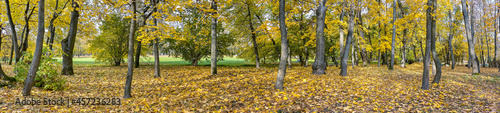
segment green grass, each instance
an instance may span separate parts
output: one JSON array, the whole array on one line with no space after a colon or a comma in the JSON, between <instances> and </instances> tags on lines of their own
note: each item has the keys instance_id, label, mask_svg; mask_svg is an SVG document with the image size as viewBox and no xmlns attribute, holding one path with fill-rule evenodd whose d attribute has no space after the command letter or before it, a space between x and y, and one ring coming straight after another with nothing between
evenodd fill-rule
<instances>
[{"instance_id":1,"label":"green grass","mask_svg":"<svg viewBox=\"0 0 500 113\"><path fill-rule=\"evenodd\" d=\"M216 65L225 66L236 66L255 65L250 62L240 58L232 57L225 57L223 61L219 61ZM180 58L161 56L160 59L160 64L163 65L192 65L191 63ZM83 57L79 58L74 56L73 61L75 65L110 65L112 64L108 64L96 62L90 57ZM154 65L154 58L152 57L141 57L140 60L141 65ZM204 66L209 66L210 62L205 59L203 59L197 63L199 64L197 65ZM58 62L62 62L62 58L56 58ZM122 65L126 65L126 62L122 62ZM125 61L127 61L126 58Z\"/></svg>"}]
</instances>

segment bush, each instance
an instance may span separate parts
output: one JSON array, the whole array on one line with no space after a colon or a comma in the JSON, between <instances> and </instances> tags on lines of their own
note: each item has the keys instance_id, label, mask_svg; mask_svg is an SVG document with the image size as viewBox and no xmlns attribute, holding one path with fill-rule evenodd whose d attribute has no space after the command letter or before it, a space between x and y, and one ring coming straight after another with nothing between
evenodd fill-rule
<instances>
[{"instance_id":1,"label":"bush","mask_svg":"<svg viewBox=\"0 0 500 113\"><path fill-rule=\"evenodd\" d=\"M34 86L44 88L42 89L49 90L62 90L64 89L64 85L67 81L58 73L57 68L60 64L56 61L58 60L51 58L55 55L53 54L48 56L43 54L40 63L40 65L36 74L34 82ZM19 81L24 82L28 74L29 68L31 64L31 60L33 59L33 52L25 52L23 56L24 56L24 58L16 64L15 69L14 69L17 73L18 74L14 77ZM42 53L49 53L49 52L48 48L44 48Z\"/></svg>"}]
</instances>

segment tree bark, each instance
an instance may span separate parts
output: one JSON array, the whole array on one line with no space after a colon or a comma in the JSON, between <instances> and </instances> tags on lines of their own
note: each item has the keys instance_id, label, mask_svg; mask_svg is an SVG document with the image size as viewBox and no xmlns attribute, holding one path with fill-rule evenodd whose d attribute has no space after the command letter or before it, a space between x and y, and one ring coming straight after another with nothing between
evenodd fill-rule
<instances>
[{"instance_id":1,"label":"tree bark","mask_svg":"<svg viewBox=\"0 0 500 113\"><path fill-rule=\"evenodd\" d=\"M326 5L326 0L324 0L321 2L320 0L318 8L316 11L317 16L316 35L316 55L315 60L312 66L312 73L315 74L325 74L326 69L325 54L325 45L324 30L325 24L326 8L325 3Z\"/></svg>"},{"instance_id":2,"label":"tree bark","mask_svg":"<svg viewBox=\"0 0 500 113\"><path fill-rule=\"evenodd\" d=\"M159 41L157 36L155 36L154 45L153 43L154 48L153 52L155 60L154 63L155 67L154 71L155 69L155 78L157 78L161 77L160 68L159 49L158 51L159 47ZM151 0L156 2L153 2L153 12L156 13L157 11L157 7L156 3L157 4L156 0ZM154 24L156 26L158 26L158 23L156 18L153 18ZM153 31L156 31L156 28L153 28Z\"/></svg>"},{"instance_id":3,"label":"tree bark","mask_svg":"<svg viewBox=\"0 0 500 113\"><path fill-rule=\"evenodd\" d=\"M7 76L4 72L1 66L1 62L0 65L0 80L6 78ZM1 41L3 37L0 35L0 48L2 43ZM0 33L1 33L3 29L0 24Z\"/></svg>"},{"instance_id":4,"label":"tree bark","mask_svg":"<svg viewBox=\"0 0 500 113\"><path fill-rule=\"evenodd\" d=\"M135 64L134 63L134 68L139 68L140 59L140 55L141 51L142 41L138 41L135 53L135 57L133 58L135 58L134 62Z\"/></svg>"},{"instance_id":5,"label":"tree bark","mask_svg":"<svg viewBox=\"0 0 500 113\"><path fill-rule=\"evenodd\" d=\"M211 73L212 75L216 75L217 73L217 19L218 18L212 17L211 28ZM211 6L213 10L217 11L217 2L214 1L216 0L212 0ZM212 16L214 16L218 13L216 12L214 12ZM252 33L253 36L256 34ZM249 5L248 8L247 6L248 10L249 10Z\"/></svg>"},{"instance_id":6,"label":"tree bark","mask_svg":"<svg viewBox=\"0 0 500 113\"><path fill-rule=\"evenodd\" d=\"M7 16L10 24L10 28L12 32L12 38L11 36L12 41L12 45L15 53L16 58L15 56L16 61L15 59L16 64L18 62L20 57L17 56L21 56L21 54L17 44L18 44L17 39L17 32L16 32L14 23L12 19L10 7L9 0L5 0L6 7L7 11Z\"/></svg>"},{"instance_id":7,"label":"tree bark","mask_svg":"<svg viewBox=\"0 0 500 113\"><path fill-rule=\"evenodd\" d=\"M339 49L339 59L342 59L344 51L344 33L343 31L344 29L342 24L340 24L339 27L339 46L340 44ZM343 23L344 13L345 13L344 9L344 5L346 5L345 2L341 2L341 7L340 18L339 18L341 23L342 21Z\"/></svg>"},{"instance_id":8,"label":"tree bark","mask_svg":"<svg viewBox=\"0 0 500 113\"><path fill-rule=\"evenodd\" d=\"M436 38L436 21L436 16L431 16L432 20L431 33L432 33L431 46L432 58L434 61L433 67L435 67L435 72L434 76L435 76L432 83L439 84L441 77L442 70L441 69L441 61L439 59L438 54L436 50L436 44L435 44L437 39ZM434 14L435 14L436 11L434 9L436 8L437 4L437 2L433 2L433 9L431 13Z\"/></svg>"},{"instance_id":9,"label":"tree bark","mask_svg":"<svg viewBox=\"0 0 500 113\"><path fill-rule=\"evenodd\" d=\"M31 90L34 84L34 80L40 64L41 57L43 45L43 39L45 30L44 25L44 0L40 0L38 6L39 7L38 14L38 31L37 35L36 46L33 58L29 69L28 74L25 80L25 85L22 93L24 97L25 96L29 96L31 92ZM16 33L14 32L13 32L14 34Z\"/></svg>"},{"instance_id":10,"label":"tree bark","mask_svg":"<svg viewBox=\"0 0 500 113\"><path fill-rule=\"evenodd\" d=\"M136 25L136 15L135 17L136 11L136 4L135 0L130 0L131 4L132 14L131 25L129 35L129 43L128 62L128 69L124 93L124 98L130 98L131 96L131 86L133 74L134 62L134 41Z\"/></svg>"},{"instance_id":11,"label":"tree bark","mask_svg":"<svg viewBox=\"0 0 500 113\"><path fill-rule=\"evenodd\" d=\"M279 68L275 85L275 89L283 90L284 88L283 89L284 78L286 74L286 63L288 45L287 34L285 16L285 0L279 0L279 19L280 25L279 23L281 35L281 52Z\"/></svg>"},{"instance_id":12,"label":"tree bark","mask_svg":"<svg viewBox=\"0 0 500 113\"><path fill-rule=\"evenodd\" d=\"M435 29L433 29L433 27L435 28L434 16L431 15L435 12L435 8L436 0L428 0L427 5L428 6L429 6L426 10L426 45L427 45L425 50L424 63L423 72L422 85L421 89L428 90L429 88L429 64L431 59L430 58L431 46L428 45L432 45L432 38L435 34Z\"/></svg>"},{"instance_id":13,"label":"tree bark","mask_svg":"<svg viewBox=\"0 0 500 113\"><path fill-rule=\"evenodd\" d=\"M341 70L340 75L342 76L346 76L347 74L347 63L349 52L351 41L353 35L354 19L354 15L352 10L353 8L352 4L351 3L349 14L349 20L348 24L349 24L348 28L348 32L347 37L344 48L343 55L341 61Z\"/></svg>"},{"instance_id":14,"label":"tree bark","mask_svg":"<svg viewBox=\"0 0 500 113\"><path fill-rule=\"evenodd\" d=\"M467 7L466 0L461 0L462 2L462 9L464 20L468 42L469 48L469 65L472 65L472 74L479 74L479 67L477 61L473 59L477 59L476 58L474 47L473 34L474 34L473 27L469 23ZM472 7L471 9L473 9L473 4ZM475 16L471 16L472 18Z\"/></svg>"},{"instance_id":15,"label":"tree bark","mask_svg":"<svg viewBox=\"0 0 500 113\"><path fill-rule=\"evenodd\" d=\"M69 32L67 38L62 40L62 43L61 43L63 51L64 54L62 55L63 59L62 66L62 70L61 74L64 75L74 75L73 66L73 60L74 48L76 37L77 32L78 28L78 21L79 13L76 9L80 6L75 2L72 3L73 9L73 10L71 13L71 19Z\"/></svg>"},{"instance_id":16,"label":"tree bark","mask_svg":"<svg viewBox=\"0 0 500 113\"><path fill-rule=\"evenodd\" d=\"M259 70L260 66L260 62L258 50L258 45L256 41L256 34L255 34L253 25L251 13L249 4L247 4L247 8L248 16L247 14L250 29L252 41L255 55L255 58L256 68L258 68Z\"/></svg>"},{"instance_id":17,"label":"tree bark","mask_svg":"<svg viewBox=\"0 0 500 113\"><path fill-rule=\"evenodd\" d=\"M9 65L12 65L13 58L14 54L13 55L14 51L14 44L11 44L11 48L9 61ZM11 38L12 38L12 37L11 36Z\"/></svg>"},{"instance_id":18,"label":"tree bark","mask_svg":"<svg viewBox=\"0 0 500 113\"><path fill-rule=\"evenodd\" d=\"M455 63L453 49L452 42L454 34L453 27L453 23L456 21L452 18L452 14L450 9L448 12L449 12L449 16L448 14L450 21L450 30L451 28L448 41L450 55L451 59L452 65L451 67L453 71L455 67Z\"/></svg>"},{"instance_id":19,"label":"tree bark","mask_svg":"<svg viewBox=\"0 0 500 113\"><path fill-rule=\"evenodd\" d=\"M359 46L361 50L361 56L363 64L364 67L369 65L369 60L368 55L366 50L367 49L363 47L365 44L366 39L365 39L363 23L361 12L361 7L358 11L358 25L362 27L359 28L359 34L362 38L362 41L358 40Z\"/></svg>"},{"instance_id":20,"label":"tree bark","mask_svg":"<svg viewBox=\"0 0 500 113\"><path fill-rule=\"evenodd\" d=\"M393 70L394 68L394 62L395 58L394 60L395 48L395 43L396 31L396 27L395 23L396 19L396 0L394 0L393 3L393 22L392 20L393 28L392 38L391 51L391 58L390 63L389 70Z\"/></svg>"}]
</instances>

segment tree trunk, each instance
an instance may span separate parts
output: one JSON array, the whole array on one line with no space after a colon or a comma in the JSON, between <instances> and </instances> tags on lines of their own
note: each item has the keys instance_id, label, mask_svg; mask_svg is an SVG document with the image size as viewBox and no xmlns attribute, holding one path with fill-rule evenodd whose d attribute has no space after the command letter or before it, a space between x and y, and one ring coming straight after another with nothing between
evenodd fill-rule
<instances>
[{"instance_id":1,"label":"tree trunk","mask_svg":"<svg viewBox=\"0 0 500 113\"><path fill-rule=\"evenodd\" d=\"M407 31L409 29L404 29L403 33L403 37L402 41L403 45L402 50L402 54L401 67L405 68L403 67L405 67L406 59L406 53L407 55L406 51L406 47L407 43L406 37Z\"/></svg>"},{"instance_id":2,"label":"tree trunk","mask_svg":"<svg viewBox=\"0 0 500 113\"><path fill-rule=\"evenodd\" d=\"M469 65L472 65L472 74L479 74L479 68L478 64L476 60L471 60L476 58L474 47L473 35L474 33L473 28L470 23L469 25L468 12L466 8L465 9L466 5L466 0L461 0L462 2L462 9L464 20L465 25L469 48L469 58L470 60ZM473 4L472 7L471 9L473 9ZM475 16L471 16L472 18Z\"/></svg>"},{"instance_id":3,"label":"tree trunk","mask_svg":"<svg viewBox=\"0 0 500 113\"><path fill-rule=\"evenodd\" d=\"M279 23L281 35L281 52L279 68L275 85L275 89L283 90L284 88L283 89L284 78L286 74L286 63L288 45L287 34L285 16L285 0L280 0L279 3L279 19L280 25Z\"/></svg>"},{"instance_id":4,"label":"tree trunk","mask_svg":"<svg viewBox=\"0 0 500 113\"><path fill-rule=\"evenodd\" d=\"M291 68L292 63L291 58L291 54L290 47L288 47L288 56L287 63L288 61L287 65L288 63L288 68ZM288 43L288 45L289 45L289 44Z\"/></svg>"},{"instance_id":5,"label":"tree trunk","mask_svg":"<svg viewBox=\"0 0 500 113\"><path fill-rule=\"evenodd\" d=\"M63 54L62 70L61 74L64 75L74 75L73 66L73 60L74 48L76 37L77 32L78 28L78 21L79 13L76 9L79 7L77 3L76 2L72 2L74 10L71 12L71 19L69 32L67 38L62 40L62 43L61 43L64 55Z\"/></svg>"},{"instance_id":6,"label":"tree trunk","mask_svg":"<svg viewBox=\"0 0 500 113\"><path fill-rule=\"evenodd\" d=\"M500 71L500 65L497 63L500 63L498 60L497 62L498 49L497 32L498 34L497 30L498 31L497 27L494 26L495 30L494 41L494 56L493 60L495 63L494 62L495 67L498 67L499 69L499 73ZM493 25L497 25L498 23L500 29L500 22L497 23L498 20L499 22L500 20L500 15L499 18L497 21L495 21L495 24ZM497 8L496 12L497 16L500 12L499 13L500 8Z\"/></svg>"},{"instance_id":7,"label":"tree trunk","mask_svg":"<svg viewBox=\"0 0 500 113\"><path fill-rule=\"evenodd\" d=\"M324 0L321 2L320 0L319 4L316 14L317 14L316 37L316 55L315 60L312 66L312 73L315 74L325 74L326 69L325 54L325 45L324 30L325 24L326 8L325 3L326 5L326 0Z\"/></svg>"},{"instance_id":8,"label":"tree trunk","mask_svg":"<svg viewBox=\"0 0 500 113\"><path fill-rule=\"evenodd\" d=\"M212 17L211 28L211 73L212 75L216 75L217 73L217 18L213 17ZM215 0L212 0L211 6L213 10L217 11L217 2L216 4ZM212 16L213 16L218 13L216 11ZM252 35L255 35L253 32ZM249 9L249 5L247 8Z\"/></svg>"},{"instance_id":9,"label":"tree trunk","mask_svg":"<svg viewBox=\"0 0 500 113\"><path fill-rule=\"evenodd\" d=\"M17 38L17 32L16 32L14 23L12 19L10 7L9 0L5 0L6 7L7 11L7 15L10 25L10 27L12 35L11 40L12 38L12 44L15 54L16 58L15 56L16 61L15 59L16 64L18 62L20 57L17 56L21 56L21 53L19 49L17 43L18 45ZM11 59L12 61L12 58Z\"/></svg>"},{"instance_id":10,"label":"tree trunk","mask_svg":"<svg viewBox=\"0 0 500 113\"><path fill-rule=\"evenodd\" d=\"M134 62L134 40L136 25L136 15L135 17L136 11L136 4L135 0L130 0L131 4L132 14L131 25L129 35L129 43L128 62L128 69L126 81L124 93L124 98L130 98L131 96L131 86L133 74Z\"/></svg>"},{"instance_id":11,"label":"tree trunk","mask_svg":"<svg viewBox=\"0 0 500 113\"><path fill-rule=\"evenodd\" d=\"M432 45L432 38L435 34L433 27L435 27L435 24L434 19L432 15L435 11L435 0L428 0L427 5L428 6L426 10L426 44L425 55L423 59L424 67L423 72L422 85L421 89L428 90L429 88L429 64L431 59L430 58L431 46L428 45Z\"/></svg>"},{"instance_id":12,"label":"tree trunk","mask_svg":"<svg viewBox=\"0 0 500 113\"><path fill-rule=\"evenodd\" d=\"M365 45L366 38L365 40L364 32L363 23L361 12L361 7L358 11L358 25L361 26L358 31L359 31L359 35L362 37L362 41L358 40L359 46L361 50L361 56L363 64L363 66L368 66L369 64L369 59L367 53L366 48L362 47Z\"/></svg>"},{"instance_id":13,"label":"tree trunk","mask_svg":"<svg viewBox=\"0 0 500 113\"><path fill-rule=\"evenodd\" d=\"M115 62L114 66L119 66L121 64L121 60L116 61L115 59L114 63Z\"/></svg>"},{"instance_id":14,"label":"tree trunk","mask_svg":"<svg viewBox=\"0 0 500 113\"><path fill-rule=\"evenodd\" d=\"M14 54L13 55L14 51L14 44L11 44L11 48L9 61L9 65L12 65L13 58ZM12 38L12 37L11 36L11 38Z\"/></svg>"},{"instance_id":15,"label":"tree trunk","mask_svg":"<svg viewBox=\"0 0 500 113\"><path fill-rule=\"evenodd\" d=\"M432 58L434 62L433 66L435 70L434 78L432 83L439 84L441 76L441 61L439 60L438 53L436 51L436 40L437 40L435 35L434 35L436 32L436 16L433 16L431 17L432 21L431 31L432 33L431 46ZM437 5L437 2L433 2L433 9L435 9ZM431 14L435 14L435 10L432 10Z\"/></svg>"},{"instance_id":16,"label":"tree trunk","mask_svg":"<svg viewBox=\"0 0 500 113\"><path fill-rule=\"evenodd\" d=\"M155 72L155 78L157 78L161 77L160 68L159 49L158 51L159 47L159 41L157 36L155 36L154 45L153 43L154 48L153 52L155 61L154 60L155 70L154 68ZM157 4L156 0L151 0L156 2L153 2L153 12L155 13L157 12L157 8L156 4ZM154 24L156 26L158 26L158 22L156 18L153 18ZM153 31L156 31L156 28L153 28Z\"/></svg>"},{"instance_id":17,"label":"tree trunk","mask_svg":"<svg viewBox=\"0 0 500 113\"><path fill-rule=\"evenodd\" d=\"M354 15L352 10L353 8L352 4L351 3L350 9L351 9L349 13L349 20L348 24L349 24L348 28L348 32L347 37L344 48L343 55L341 61L341 70L340 75L342 76L346 76L347 74L347 63L349 52L348 50L350 49L351 40L353 36L354 19Z\"/></svg>"},{"instance_id":18,"label":"tree trunk","mask_svg":"<svg viewBox=\"0 0 500 113\"><path fill-rule=\"evenodd\" d=\"M134 63L134 68L138 68L139 67L140 59L140 55L141 51L142 41L138 41L135 53L135 57L133 58L135 58L134 62L135 64Z\"/></svg>"},{"instance_id":19,"label":"tree trunk","mask_svg":"<svg viewBox=\"0 0 500 113\"><path fill-rule=\"evenodd\" d=\"M451 28L448 41L450 55L452 64L453 65L451 67L453 71L455 67L455 63L453 49L452 42L454 34L453 29L453 24L455 21L454 19L453 21L451 10L447 11L449 12L449 16L448 14L450 21L450 30Z\"/></svg>"},{"instance_id":20,"label":"tree trunk","mask_svg":"<svg viewBox=\"0 0 500 113\"><path fill-rule=\"evenodd\" d=\"M389 70L393 70L394 68L394 62L395 58L394 60L395 48L395 43L396 31L396 27L395 23L396 19L396 0L394 0L393 3L393 22L392 20L393 28L392 37L391 52L391 58L390 63Z\"/></svg>"},{"instance_id":21,"label":"tree trunk","mask_svg":"<svg viewBox=\"0 0 500 113\"><path fill-rule=\"evenodd\" d=\"M256 41L256 35L254 31L252 19L250 8L248 7L251 7L247 4L248 19L251 35L255 56L256 69L257 67L259 70L260 66L260 62L258 50L258 45Z\"/></svg>"},{"instance_id":22,"label":"tree trunk","mask_svg":"<svg viewBox=\"0 0 500 113\"><path fill-rule=\"evenodd\" d=\"M355 57L356 51L355 53L356 48L356 44L355 46L356 42L355 44L354 41L351 41L351 43L352 47L350 53L351 51L351 64L353 69L354 69L357 62L356 63ZM353 40L355 39L350 39Z\"/></svg>"},{"instance_id":23,"label":"tree trunk","mask_svg":"<svg viewBox=\"0 0 500 113\"><path fill-rule=\"evenodd\" d=\"M8 77L4 72L1 66L1 62L0 65L0 80L5 78ZM2 43L1 41L3 37L0 35L0 48ZM0 33L1 33L3 29L1 28L1 24L0 26Z\"/></svg>"},{"instance_id":24,"label":"tree trunk","mask_svg":"<svg viewBox=\"0 0 500 113\"><path fill-rule=\"evenodd\" d=\"M343 26L341 23L339 26L339 46L340 44L339 49L339 59L342 59L344 51L344 37ZM346 5L345 2L342 2L341 5L340 19L340 22L343 22L344 14L345 13L344 9L344 5Z\"/></svg>"},{"instance_id":25,"label":"tree trunk","mask_svg":"<svg viewBox=\"0 0 500 113\"><path fill-rule=\"evenodd\" d=\"M37 35L36 46L33 58L29 69L28 74L25 80L25 85L22 93L24 97L25 96L29 96L31 92L31 90L34 85L34 80L40 64L41 57L43 45L44 31L45 31L44 24L44 0L40 0L38 6L39 7L38 14L38 30ZM14 32L13 32L14 34L16 33Z\"/></svg>"}]
</instances>

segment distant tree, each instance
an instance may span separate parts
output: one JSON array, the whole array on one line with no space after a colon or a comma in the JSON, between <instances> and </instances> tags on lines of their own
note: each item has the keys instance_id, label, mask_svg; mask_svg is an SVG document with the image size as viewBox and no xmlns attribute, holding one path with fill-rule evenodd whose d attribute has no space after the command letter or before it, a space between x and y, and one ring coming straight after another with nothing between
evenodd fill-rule
<instances>
[{"instance_id":1,"label":"distant tree","mask_svg":"<svg viewBox=\"0 0 500 113\"><path fill-rule=\"evenodd\" d=\"M183 18L182 23L184 27L175 29L175 33L169 33L175 38L170 38L166 40L168 50L173 52L174 57L180 57L185 60L190 62L192 65L197 66L199 61L200 61L204 58L208 59L211 54L210 50L211 30L211 24L210 17L203 15L198 8L189 7L185 10L192 13L183 13L181 17L190 17L188 18ZM230 55L228 48L234 41L232 37L225 33L221 23L217 23L217 60L223 60L223 55ZM197 19L191 19L195 17Z\"/></svg>"},{"instance_id":2,"label":"distant tree","mask_svg":"<svg viewBox=\"0 0 500 113\"><path fill-rule=\"evenodd\" d=\"M130 26L130 19L124 18L117 14L109 14L108 16L104 17L104 21L102 21L102 25L98 28L101 30L101 34L95 37L92 37L88 44L90 44L89 49L93 53L93 58L98 62L103 62L113 64L118 67L124 60L123 58L128 54L127 46L128 48L128 38L129 34L128 34ZM142 45L143 49L146 49L146 47ZM141 51L144 52L146 51Z\"/></svg>"},{"instance_id":3,"label":"distant tree","mask_svg":"<svg viewBox=\"0 0 500 113\"><path fill-rule=\"evenodd\" d=\"M217 74L217 22L218 24L217 19L215 16L216 13L217 15L217 2L214 0L212 0L211 5L211 9L216 11L212 13L212 14L211 29L211 74L213 75Z\"/></svg>"}]
</instances>

